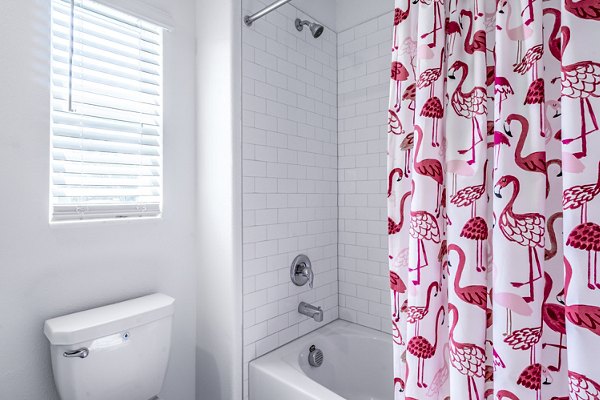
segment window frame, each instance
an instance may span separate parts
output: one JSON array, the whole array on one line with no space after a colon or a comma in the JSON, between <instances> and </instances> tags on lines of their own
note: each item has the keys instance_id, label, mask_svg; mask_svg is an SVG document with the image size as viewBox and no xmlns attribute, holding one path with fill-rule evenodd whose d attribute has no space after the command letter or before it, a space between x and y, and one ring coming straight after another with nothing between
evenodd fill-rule
<instances>
[{"instance_id":1,"label":"window frame","mask_svg":"<svg viewBox=\"0 0 600 400\"><path fill-rule=\"evenodd\" d=\"M50 75L50 126L49 161L49 223L54 224L89 222L132 221L162 219L164 208L164 120L164 82L165 60L164 55L165 33L169 28L158 24L152 20L143 18L137 13L131 13L101 1L87 0L51 0ZM68 63L69 71L68 81L69 109L72 101L74 76L72 72L74 48L77 44L73 36L74 11L75 7L84 8L84 3L92 3L103 7L111 12L137 21L139 31L150 30L141 26L148 26L155 30L158 37L156 44L157 48L157 77L158 87L156 97L157 102L156 109L158 113L155 139L157 154L153 157L158 160L158 165L152 168L158 170L158 176L154 175L135 174L122 176L154 178L157 182L156 186L151 187L155 189L158 202L134 202L122 201L110 204L75 203L63 204L55 202L55 161L55 124L54 117L59 111L55 110L56 95L55 74L55 67L61 63L54 60L55 54L55 7L57 3L71 4L71 30L69 59ZM83 121L84 117L101 118L98 114L84 115L74 110L68 110L69 115L80 115L79 119ZM144 124L140 122L140 139L144 136L143 130ZM120 143L114 139L105 141L109 143ZM114 152L118 155L128 155L128 153ZM112 130L116 134L123 132L118 130ZM132 165L144 167L141 163ZM92 93L100 94L104 92L97 91ZM95 163L87 161L88 166ZM119 20L114 17L110 22ZM97 17L103 15L96 12ZM145 104L138 100L137 104ZM141 186L131 186L136 189ZM88 8L87 12L94 12ZM67 212L61 212L62 208ZM100 26L95 23L94 27ZM120 76L115 73L114 77ZM118 84L113 86L119 88Z\"/></svg>"}]
</instances>

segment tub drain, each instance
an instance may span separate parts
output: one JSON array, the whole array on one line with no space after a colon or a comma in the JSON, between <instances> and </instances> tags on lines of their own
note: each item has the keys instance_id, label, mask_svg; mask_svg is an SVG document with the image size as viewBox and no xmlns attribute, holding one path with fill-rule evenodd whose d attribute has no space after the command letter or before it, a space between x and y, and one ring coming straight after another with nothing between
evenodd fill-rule
<instances>
[{"instance_id":1,"label":"tub drain","mask_svg":"<svg viewBox=\"0 0 600 400\"><path fill-rule=\"evenodd\" d=\"M316 367L320 367L322 364L324 360L324 356L323 352L319 349L312 345L309 350L308 361L311 366Z\"/></svg>"}]
</instances>

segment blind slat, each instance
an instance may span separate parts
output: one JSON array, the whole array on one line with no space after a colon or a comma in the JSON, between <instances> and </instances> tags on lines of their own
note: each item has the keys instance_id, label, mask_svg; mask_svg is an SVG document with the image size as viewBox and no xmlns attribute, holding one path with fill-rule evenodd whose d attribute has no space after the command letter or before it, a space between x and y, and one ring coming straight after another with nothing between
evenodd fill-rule
<instances>
[{"instance_id":1,"label":"blind slat","mask_svg":"<svg viewBox=\"0 0 600 400\"><path fill-rule=\"evenodd\" d=\"M83 174L92 176L97 175L106 176L104 175L117 176L121 175L126 176L153 176L157 177L161 175L158 167L148 166L109 164L98 164L86 162L54 160L53 165L53 172L58 173Z\"/></svg>"},{"instance_id":2,"label":"blind slat","mask_svg":"<svg viewBox=\"0 0 600 400\"><path fill-rule=\"evenodd\" d=\"M162 28L89 0L52 0L52 92L51 211L53 221L157 216L161 213L162 182ZM75 11L71 16L72 3Z\"/></svg>"}]
</instances>

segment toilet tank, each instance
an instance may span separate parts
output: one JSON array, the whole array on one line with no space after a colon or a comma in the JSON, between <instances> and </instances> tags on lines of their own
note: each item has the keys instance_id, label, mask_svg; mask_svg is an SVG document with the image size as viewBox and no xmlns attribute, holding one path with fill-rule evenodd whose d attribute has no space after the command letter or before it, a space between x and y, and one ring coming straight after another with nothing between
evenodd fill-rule
<instances>
[{"instance_id":1,"label":"toilet tank","mask_svg":"<svg viewBox=\"0 0 600 400\"><path fill-rule=\"evenodd\" d=\"M158 293L122 302L51 319L45 322L44 332L50 343L52 364L55 382L62 400L147 400L159 394L164 378L169 356L174 305L174 299L166 295Z\"/></svg>"}]
</instances>

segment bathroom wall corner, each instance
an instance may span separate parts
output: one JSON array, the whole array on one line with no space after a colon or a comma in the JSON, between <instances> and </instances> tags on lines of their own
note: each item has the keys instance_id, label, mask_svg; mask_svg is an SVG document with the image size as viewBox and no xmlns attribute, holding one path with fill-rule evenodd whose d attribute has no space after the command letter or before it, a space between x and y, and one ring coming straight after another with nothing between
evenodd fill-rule
<instances>
[{"instance_id":1,"label":"bathroom wall corner","mask_svg":"<svg viewBox=\"0 0 600 400\"><path fill-rule=\"evenodd\" d=\"M241 3L234 0L213 1L207 0L196 0L197 35L196 57L197 79L197 177L198 181L197 258L198 317L196 359L197 374L196 393L197 399L225 400L242 399L242 297L241 160Z\"/></svg>"}]
</instances>

